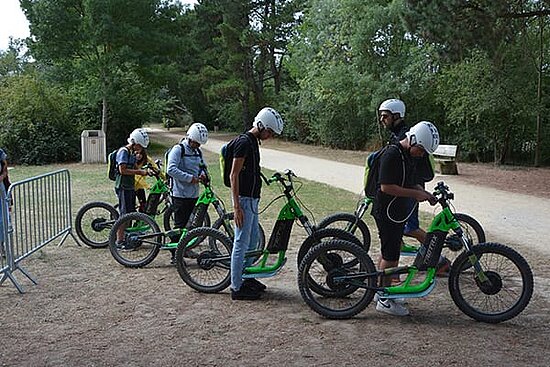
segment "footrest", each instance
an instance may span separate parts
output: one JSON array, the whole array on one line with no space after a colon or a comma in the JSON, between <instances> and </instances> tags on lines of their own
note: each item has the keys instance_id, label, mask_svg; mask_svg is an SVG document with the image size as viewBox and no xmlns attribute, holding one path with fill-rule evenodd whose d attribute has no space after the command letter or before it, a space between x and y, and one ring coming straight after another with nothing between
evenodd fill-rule
<instances>
[{"instance_id":1,"label":"footrest","mask_svg":"<svg viewBox=\"0 0 550 367\"><path fill-rule=\"evenodd\" d=\"M285 264L287 259L285 258L281 264L280 266L279 266L275 269L268 271L262 272L244 273L242 276L243 279L252 278L265 278L272 277L278 274Z\"/></svg>"},{"instance_id":2,"label":"footrest","mask_svg":"<svg viewBox=\"0 0 550 367\"><path fill-rule=\"evenodd\" d=\"M434 277L434 279L427 289L421 292L413 293L408 293L390 294L386 294L380 295L380 297L385 298L391 299L406 298L418 298L426 296L434 289L436 283L436 279Z\"/></svg>"}]
</instances>

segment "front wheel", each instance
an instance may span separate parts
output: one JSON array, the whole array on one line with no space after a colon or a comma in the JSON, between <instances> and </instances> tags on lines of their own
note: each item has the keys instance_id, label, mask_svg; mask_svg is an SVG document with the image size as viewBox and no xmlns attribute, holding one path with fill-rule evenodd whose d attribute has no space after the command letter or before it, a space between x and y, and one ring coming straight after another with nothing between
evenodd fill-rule
<instances>
[{"instance_id":1,"label":"front wheel","mask_svg":"<svg viewBox=\"0 0 550 367\"><path fill-rule=\"evenodd\" d=\"M213 228L204 227L200 227L190 230L187 234L179 243L176 253L176 263L178 272L183 281L192 288L200 292L209 293L216 293L222 291L230 285L230 268L232 245L232 240L220 231Z\"/></svg>"},{"instance_id":2,"label":"front wheel","mask_svg":"<svg viewBox=\"0 0 550 367\"><path fill-rule=\"evenodd\" d=\"M87 245L93 248L103 248L108 246L109 242L109 233L111 228L120 215L114 206L104 202L90 202L81 207L76 214L75 223L75 230L79 238Z\"/></svg>"},{"instance_id":3,"label":"front wheel","mask_svg":"<svg viewBox=\"0 0 550 367\"><path fill-rule=\"evenodd\" d=\"M339 228L351 233L362 241L363 247L368 253L371 241L371 237L369 229L365 222L362 219L351 213L336 213L326 217L319 222L318 228Z\"/></svg>"},{"instance_id":4,"label":"front wheel","mask_svg":"<svg viewBox=\"0 0 550 367\"><path fill-rule=\"evenodd\" d=\"M518 252L504 245L495 243L483 243L473 247L472 251L463 253L456 259L452 265L449 277L449 291L454 302L461 311L475 320L490 323L496 323L508 320L516 316L525 309L531 298L533 291L533 276L530 267L526 261Z\"/></svg>"},{"instance_id":5,"label":"front wheel","mask_svg":"<svg viewBox=\"0 0 550 367\"><path fill-rule=\"evenodd\" d=\"M122 216L117 220L112 229L110 234L109 245L111 253L115 260L124 266L134 268L147 266L157 256L164 240L163 235L154 219L143 213L134 212ZM123 230L123 240L117 243L117 233Z\"/></svg>"},{"instance_id":6,"label":"front wheel","mask_svg":"<svg viewBox=\"0 0 550 367\"><path fill-rule=\"evenodd\" d=\"M314 311L325 317L333 319L342 319L351 318L365 309L374 297L374 289L377 284L377 273L373 262L366 251L359 246L350 242L341 240L334 240L326 242L322 242L311 249L300 264L298 272L298 286L303 299ZM320 294L310 286L314 284L323 286L327 291ZM353 267L345 264L354 263ZM355 259L351 263L349 259Z\"/></svg>"}]
</instances>

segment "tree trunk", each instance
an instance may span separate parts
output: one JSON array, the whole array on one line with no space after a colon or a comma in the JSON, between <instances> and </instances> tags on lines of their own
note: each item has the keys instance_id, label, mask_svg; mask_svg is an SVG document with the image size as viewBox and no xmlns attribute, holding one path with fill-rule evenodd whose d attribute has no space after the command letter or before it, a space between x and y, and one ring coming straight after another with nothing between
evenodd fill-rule
<instances>
[{"instance_id":1,"label":"tree trunk","mask_svg":"<svg viewBox=\"0 0 550 367\"><path fill-rule=\"evenodd\" d=\"M101 129L104 133L106 137L107 134L107 130L108 118L107 113L108 115L108 104L106 96L104 96L102 100L102 125Z\"/></svg>"},{"instance_id":2,"label":"tree trunk","mask_svg":"<svg viewBox=\"0 0 550 367\"><path fill-rule=\"evenodd\" d=\"M540 27L540 50L538 70L537 100L536 134L535 151L534 162L534 166L537 167L540 165L541 137L541 111L542 107L541 105L542 97L543 57L543 35L544 21L543 17L539 17Z\"/></svg>"}]
</instances>

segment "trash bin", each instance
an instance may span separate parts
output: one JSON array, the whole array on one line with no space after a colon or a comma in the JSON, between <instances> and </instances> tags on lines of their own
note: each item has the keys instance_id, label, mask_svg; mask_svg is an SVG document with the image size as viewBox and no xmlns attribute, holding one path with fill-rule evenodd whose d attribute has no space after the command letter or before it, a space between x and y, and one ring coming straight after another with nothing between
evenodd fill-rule
<instances>
[{"instance_id":1,"label":"trash bin","mask_svg":"<svg viewBox=\"0 0 550 367\"><path fill-rule=\"evenodd\" d=\"M84 130L81 134L81 141L82 163L106 163L106 141L104 132L101 130Z\"/></svg>"}]
</instances>

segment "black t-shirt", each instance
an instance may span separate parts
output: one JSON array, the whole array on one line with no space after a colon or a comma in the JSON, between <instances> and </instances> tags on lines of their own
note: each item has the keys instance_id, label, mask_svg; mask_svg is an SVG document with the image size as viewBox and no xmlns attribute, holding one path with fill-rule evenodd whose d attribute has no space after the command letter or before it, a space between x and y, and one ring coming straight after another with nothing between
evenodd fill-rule
<instances>
[{"instance_id":1,"label":"black t-shirt","mask_svg":"<svg viewBox=\"0 0 550 367\"><path fill-rule=\"evenodd\" d=\"M233 158L245 158L243 168L239 175L239 195L247 197L260 198L261 188L260 165L260 157L258 140L252 133L248 132L237 137L234 144L233 153Z\"/></svg>"},{"instance_id":2,"label":"black t-shirt","mask_svg":"<svg viewBox=\"0 0 550 367\"><path fill-rule=\"evenodd\" d=\"M371 214L375 217L381 219L388 219L387 210L389 205L389 214L394 221L402 221L409 214L411 207L411 199L406 197L396 197L383 193L380 189L380 184L394 184L403 187L411 188L415 185L414 167L414 163L408 153L402 149L401 145L390 145L382 154L379 159L379 174L377 186L378 187Z\"/></svg>"}]
</instances>

